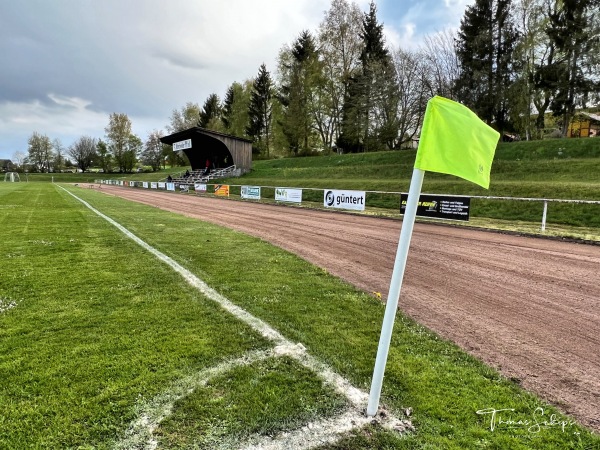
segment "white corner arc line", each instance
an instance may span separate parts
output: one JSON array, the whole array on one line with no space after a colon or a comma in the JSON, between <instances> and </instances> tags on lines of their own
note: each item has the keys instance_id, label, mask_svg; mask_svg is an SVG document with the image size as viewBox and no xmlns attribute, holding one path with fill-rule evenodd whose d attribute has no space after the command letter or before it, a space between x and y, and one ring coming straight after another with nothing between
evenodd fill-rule
<instances>
[{"instance_id":1,"label":"white corner arc line","mask_svg":"<svg viewBox=\"0 0 600 450\"><path fill-rule=\"evenodd\" d=\"M88 203L60 185L56 185L80 202L93 212L108 222L143 248L165 263L182 276L190 285L198 290L208 298L214 301L227 311L275 344L274 354L279 355L286 355L295 359L305 366L312 370L327 384L350 401L354 410L353 422L359 427L374 419L370 418L365 422L361 421L368 397L367 393L353 386L350 382L313 356L309 355L302 344L294 344L265 322L244 310L210 287L195 275L168 256L153 247L131 232L126 228ZM399 420L389 414L384 422L388 423ZM310 448L318 444L309 440L304 448ZM152 442L147 442L147 448L155 448ZM139 419L144 421L143 417Z\"/></svg>"}]
</instances>

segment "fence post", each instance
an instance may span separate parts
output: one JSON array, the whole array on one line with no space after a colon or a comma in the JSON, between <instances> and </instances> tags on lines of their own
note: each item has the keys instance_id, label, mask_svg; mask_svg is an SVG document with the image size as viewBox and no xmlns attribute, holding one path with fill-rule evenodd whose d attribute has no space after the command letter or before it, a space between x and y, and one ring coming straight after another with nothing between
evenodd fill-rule
<instances>
[{"instance_id":1,"label":"fence post","mask_svg":"<svg viewBox=\"0 0 600 450\"><path fill-rule=\"evenodd\" d=\"M547 207L548 203L546 199L544 202L543 215L542 219L541 232L545 232L546 225L547 209Z\"/></svg>"}]
</instances>

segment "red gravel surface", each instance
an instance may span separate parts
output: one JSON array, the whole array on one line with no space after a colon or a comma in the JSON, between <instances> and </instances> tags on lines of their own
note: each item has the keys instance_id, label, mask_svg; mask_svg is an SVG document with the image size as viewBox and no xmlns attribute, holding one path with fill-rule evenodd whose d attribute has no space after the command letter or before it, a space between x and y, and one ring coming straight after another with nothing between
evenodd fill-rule
<instances>
[{"instance_id":1,"label":"red gravel surface","mask_svg":"<svg viewBox=\"0 0 600 450\"><path fill-rule=\"evenodd\" d=\"M415 224L399 308L416 320L512 378L596 431L600 431L600 246L589 245L429 224ZM385 300L389 285L402 221L306 209L109 186L101 186L104 192L231 228L261 238L296 254L367 292L381 292Z\"/></svg>"}]
</instances>

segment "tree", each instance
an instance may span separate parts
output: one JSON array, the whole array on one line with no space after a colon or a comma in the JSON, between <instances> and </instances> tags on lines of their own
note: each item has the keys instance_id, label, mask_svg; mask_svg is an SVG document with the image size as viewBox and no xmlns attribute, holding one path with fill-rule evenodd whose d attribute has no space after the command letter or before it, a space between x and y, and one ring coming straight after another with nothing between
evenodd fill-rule
<instances>
[{"instance_id":1,"label":"tree","mask_svg":"<svg viewBox=\"0 0 600 450\"><path fill-rule=\"evenodd\" d=\"M378 23L375 3L371 0L369 12L364 14L362 22L361 38L363 43L360 57L361 71L350 78L345 99L340 138L338 140L338 145L349 151L367 151L376 150L385 145L389 147L397 135L397 122L394 111L397 100L397 89L394 69L389 52L385 45L383 34L383 24Z\"/></svg>"},{"instance_id":2,"label":"tree","mask_svg":"<svg viewBox=\"0 0 600 450\"><path fill-rule=\"evenodd\" d=\"M302 153L307 154L312 146L311 144L315 137L317 108L315 100L321 76L317 50L312 35L305 29L290 48L284 48L280 54L280 65L281 86L279 96L280 101L284 108L283 116L281 122L282 128L288 142L289 148L294 154Z\"/></svg>"},{"instance_id":3,"label":"tree","mask_svg":"<svg viewBox=\"0 0 600 450\"><path fill-rule=\"evenodd\" d=\"M130 134L127 140L127 148L123 155L123 164L124 172L133 172L143 148L143 142L138 136L134 134Z\"/></svg>"},{"instance_id":4,"label":"tree","mask_svg":"<svg viewBox=\"0 0 600 450\"><path fill-rule=\"evenodd\" d=\"M554 115L562 117L562 133L565 137L571 119L577 106L585 107L590 94L600 92L600 83L597 76L600 65L598 54L600 50L600 21L598 9L600 5L600 0L556 0L554 7L549 14L549 25L547 32L551 42L555 45L558 54L552 66L554 77L546 81L557 89L550 105Z\"/></svg>"},{"instance_id":5,"label":"tree","mask_svg":"<svg viewBox=\"0 0 600 450\"><path fill-rule=\"evenodd\" d=\"M419 57L423 64L424 84L426 91L426 96L430 98L437 95L456 100L457 98L454 88L455 81L459 75L459 61L457 57L455 43L456 37L456 33L450 30L444 30L444 31L425 37L424 44Z\"/></svg>"},{"instance_id":6,"label":"tree","mask_svg":"<svg viewBox=\"0 0 600 450\"><path fill-rule=\"evenodd\" d=\"M141 157L143 164L151 166L152 170L155 171L159 170L164 163L164 152L163 143L159 140L162 136L162 131L154 130L149 134L145 143L143 153L142 151Z\"/></svg>"},{"instance_id":7,"label":"tree","mask_svg":"<svg viewBox=\"0 0 600 450\"><path fill-rule=\"evenodd\" d=\"M272 114L272 103L273 86L270 75L264 63L260 66L258 75L253 83L248 111L249 119L249 124L247 128L247 134L251 137L255 144L253 151L260 153L265 152L267 157L269 157Z\"/></svg>"},{"instance_id":8,"label":"tree","mask_svg":"<svg viewBox=\"0 0 600 450\"><path fill-rule=\"evenodd\" d=\"M515 63L513 56L517 35L510 13L511 0L476 0L474 5L468 6L462 19L457 41L457 53L460 64L460 74L456 82L457 97L472 109L488 124L493 124L501 131L508 129L510 117L507 102L507 93L514 75Z\"/></svg>"},{"instance_id":9,"label":"tree","mask_svg":"<svg viewBox=\"0 0 600 450\"><path fill-rule=\"evenodd\" d=\"M96 156L97 143L96 139L86 136L82 136L69 147L68 153L73 159L77 167L83 172L84 172L90 168Z\"/></svg>"},{"instance_id":10,"label":"tree","mask_svg":"<svg viewBox=\"0 0 600 450\"><path fill-rule=\"evenodd\" d=\"M21 151L15 151L12 156L12 161L18 168L22 168L26 158L26 155Z\"/></svg>"},{"instance_id":11,"label":"tree","mask_svg":"<svg viewBox=\"0 0 600 450\"><path fill-rule=\"evenodd\" d=\"M63 155L64 153L64 148L60 139L56 137L52 142L54 153L54 159L52 163L54 170L60 171L64 161Z\"/></svg>"},{"instance_id":12,"label":"tree","mask_svg":"<svg viewBox=\"0 0 600 450\"><path fill-rule=\"evenodd\" d=\"M397 90L397 97L389 97L397 99L396 115L396 122L394 129L396 135L390 134L389 139L395 138L392 147L388 141L388 147L393 148L400 147L404 144L409 143L419 130L427 101L430 96L427 75L427 64L421 57L419 52L414 53L398 49L393 54L393 62L396 73Z\"/></svg>"},{"instance_id":13,"label":"tree","mask_svg":"<svg viewBox=\"0 0 600 450\"><path fill-rule=\"evenodd\" d=\"M126 114L122 113L112 113L109 118L109 123L105 129L106 134L109 147L115 162L118 166L120 172L127 172L127 168L132 167L131 160L131 154L129 151L130 138L131 134L131 122Z\"/></svg>"},{"instance_id":14,"label":"tree","mask_svg":"<svg viewBox=\"0 0 600 450\"><path fill-rule=\"evenodd\" d=\"M360 57L363 44L360 37L363 15L357 3L350 3L346 0L332 0L331 5L319 27L318 36L318 45L322 67L324 84L319 92L319 105L316 116L316 123L325 147L330 147L333 142L338 142L341 131L341 125L344 114L344 105L347 98L350 81L360 71Z\"/></svg>"},{"instance_id":15,"label":"tree","mask_svg":"<svg viewBox=\"0 0 600 450\"><path fill-rule=\"evenodd\" d=\"M246 128L249 122L248 113L250 97L250 93L252 88L252 81L246 81L243 85L236 82L232 83L227 90L223 105L221 119L223 123L225 132L241 138L247 137L246 132Z\"/></svg>"},{"instance_id":16,"label":"tree","mask_svg":"<svg viewBox=\"0 0 600 450\"><path fill-rule=\"evenodd\" d=\"M96 160L97 164L101 167L104 173L108 173L112 171L112 157L108 148L105 142L99 139L96 145Z\"/></svg>"},{"instance_id":17,"label":"tree","mask_svg":"<svg viewBox=\"0 0 600 450\"><path fill-rule=\"evenodd\" d=\"M173 110L170 118L170 122L166 127L169 134L171 134L198 126L199 126L200 114L200 106L196 103L189 102L179 110Z\"/></svg>"},{"instance_id":18,"label":"tree","mask_svg":"<svg viewBox=\"0 0 600 450\"><path fill-rule=\"evenodd\" d=\"M207 98L199 115L199 126L205 128L214 130L219 131L221 123L221 109L220 100L217 94L213 93Z\"/></svg>"},{"instance_id":19,"label":"tree","mask_svg":"<svg viewBox=\"0 0 600 450\"><path fill-rule=\"evenodd\" d=\"M50 140L47 135L42 135L36 132L34 132L28 141L28 162L33 166L35 170L42 172L49 172L51 167L50 162L53 156L52 149L52 145Z\"/></svg>"}]
</instances>

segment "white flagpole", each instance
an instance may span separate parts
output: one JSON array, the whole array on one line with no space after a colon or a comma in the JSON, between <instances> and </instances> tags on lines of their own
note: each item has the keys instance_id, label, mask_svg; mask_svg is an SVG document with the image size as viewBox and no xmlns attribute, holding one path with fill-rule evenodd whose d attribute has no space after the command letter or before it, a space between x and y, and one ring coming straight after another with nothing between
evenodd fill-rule
<instances>
[{"instance_id":1,"label":"white flagpole","mask_svg":"<svg viewBox=\"0 0 600 450\"><path fill-rule=\"evenodd\" d=\"M398 245L397 251L382 327L371 386L367 411L367 416L375 416L378 409L384 374L400 293L415 219L425 171L415 168L412 177Z\"/></svg>"}]
</instances>

